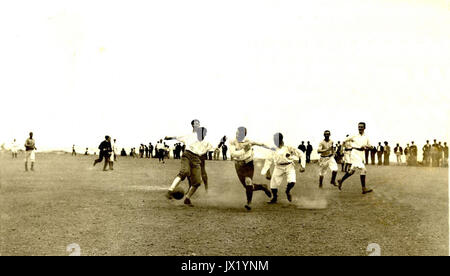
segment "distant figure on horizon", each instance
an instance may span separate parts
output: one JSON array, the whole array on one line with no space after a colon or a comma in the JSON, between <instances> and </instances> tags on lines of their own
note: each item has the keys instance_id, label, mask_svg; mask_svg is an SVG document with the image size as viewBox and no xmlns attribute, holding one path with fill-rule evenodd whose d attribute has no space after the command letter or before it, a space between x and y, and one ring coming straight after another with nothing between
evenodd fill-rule
<instances>
[{"instance_id":1,"label":"distant figure on horizon","mask_svg":"<svg viewBox=\"0 0 450 276\"><path fill-rule=\"evenodd\" d=\"M89 155L88 152L88 148L86 148L84 156L85 154L85 156Z\"/></svg>"},{"instance_id":2,"label":"distant figure on horizon","mask_svg":"<svg viewBox=\"0 0 450 276\"><path fill-rule=\"evenodd\" d=\"M387 141L385 141L384 144L385 144L384 149L384 165L390 165L390 159L389 161L391 149L390 146L389 146Z\"/></svg>"},{"instance_id":3,"label":"distant figure on horizon","mask_svg":"<svg viewBox=\"0 0 450 276\"><path fill-rule=\"evenodd\" d=\"M384 151L384 147L382 146L381 142L379 142L377 147L377 151L378 165L383 165L383 163L382 159Z\"/></svg>"},{"instance_id":4,"label":"distant figure on horizon","mask_svg":"<svg viewBox=\"0 0 450 276\"><path fill-rule=\"evenodd\" d=\"M227 160L227 154L228 148L226 144L223 144L222 146L222 150L223 160Z\"/></svg>"},{"instance_id":5,"label":"distant figure on horizon","mask_svg":"<svg viewBox=\"0 0 450 276\"><path fill-rule=\"evenodd\" d=\"M394 154L396 155L397 159L397 164L400 165L402 164L402 161L403 149L399 144L398 142L396 146L394 149Z\"/></svg>"},{"instance_id":6,"label":"distant figure on horizon","mask_svg":"<svg viewBox=\"0 0 450 276\"><path fill-rule=\"evenodd\" d=\"M31 171L34 171L35 156L35 152L37 149L35 145L35 141L33 138L33 132L31 132L29 133L29 137L26 141L24 147L25 145L25 171L28 171L28 162L32 163L31 164Z\"/></svg>"},{"instance_id":7,"label":"distant figure on horizon","mask_svg":"<svg viewBox=\"0 0 450 276\"><path fill-rule=\"evenodd\" d=\"M149 148L149 158L153 158L153 153L154 147L151 142L150 144L149 142L148 150Z\"/></svg>"},{"instance_id":8,"label":"distant figure on horizon","mask_svg":"<svg viewBox=\"0 0 450 276\"><path fill-rule=\"evenodd\" d=\"M76 156L75 144L74 146L73 144L72 151L72 156Z\"/></svg>"},{"instance_id":9,"label":"distant figure on horizon","mask_svg":"<svg viewBox=\"0 0 450 276\"><path fill-rule=\"evenodd\" d=\"M375 158L377 154L377 149L376 147L372 147L370 151L371 159L371 165L375 165L376 163Z\"/></svg>"},{"instance_id":10,"label":"distant figure on horizon","mask_svg":"<svg viewBox=\"0 0 450 276\"><path fill-rule=\"evenodd\" d=\"M306 163L310 163L311 159L311 154L313 150L313 148L311 144L310 145L310 141L307 141L306 154Z\"/></svg>"},{"instance_id":11,"label":"distant figure on horizon","mask_svg":"<svg viewBox=\"0 0 450 276\"><path fill-rule=\"evenodd\" d=\"M12 157L13 159L17 159L18 150L18 146L15 138L12 143L11 148Z\"/></svg>"},{"instance_id":12,"label":"distant figure on horizon","mask_svg":"<svg viewBox=\"0 0 450 276\"><path fill-rule=\"evenodd\" d=\"M444 161L443 163L444 167L448 167L449 152L448 149L447 142L444 142L444 148L443 146L444 156Z\"/></svg>"},{"instance_id":13,"label":"distant figure on horizon","mask_svg":"<svg viewBox=\"0 0 450 276\"><path fill-rule=\"evenodd\" d=\"M432 147L428 139L422 149L423 151L423 164L426 166L431 166L431 161L432 157L431 155Z\"/></svg>"},{"instance_id":14,"label":"distant figure on horizon","mask_svg":"<svg viewBox=\"0 0 450 276\"><path fill-rule=\"evenodd\" d=\"M101 163L105 158L104 168L103 166L103 171L107 171L107 169L106 169L109 164L109 160L111 156L112 150L111 142L111 138L109 136L105 136L105 140L101 142L98 148L100 150L99 154L99 158L95 160L93 165L94 167L97 163Z\"/></svg>"},{"instance_id":15,"label":"distant figure on horizon","mask_svg":"<svg viewBox=\"0 0 450 276\"><path fill-rule=\"evenodd\" d=\"M300 145L299 144L298 149L302 151L304 154L306 151L306 147L304 143L304 141L302 141Z\"/></svg>"},{"instance_id":16,"label":"distant figure on horizon","mask_svg":"<svg viewBox=\"0 0 450 276\"><path fill-rule=\"evenodd\" d=\"M414 141L411 142L410 151L411 161L411 165L416 166L417 164L417 147L414 143Z\"/></svg>"}]
</instances>

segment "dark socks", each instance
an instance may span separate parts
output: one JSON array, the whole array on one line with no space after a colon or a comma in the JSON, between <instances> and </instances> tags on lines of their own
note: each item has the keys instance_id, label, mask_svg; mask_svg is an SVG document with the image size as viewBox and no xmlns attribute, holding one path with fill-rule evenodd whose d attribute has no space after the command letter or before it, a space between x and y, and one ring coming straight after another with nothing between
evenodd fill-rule
<instances>
[{"instance_id":1,"label":"dark socks","mask_svg":"<svg viewBox=\"0 0 450 276\"><path fill-rule=\"evenodd\" d=\"M365 183L366 177L365 175L361 175L360 177L361 183L362 188L365 188L366 187Z\"/></svg>"},{"instance_id":2,"label":"dark socks","mask_svg":"<svg viewBox=\"0 0 450 276\"><path fill-rule=\"evenodd\" d=\"M249 204L250 205L252 201L253 191L253 186L246 186L246 192L247 200L247 204Z\"/></svg>"}]
</instances>

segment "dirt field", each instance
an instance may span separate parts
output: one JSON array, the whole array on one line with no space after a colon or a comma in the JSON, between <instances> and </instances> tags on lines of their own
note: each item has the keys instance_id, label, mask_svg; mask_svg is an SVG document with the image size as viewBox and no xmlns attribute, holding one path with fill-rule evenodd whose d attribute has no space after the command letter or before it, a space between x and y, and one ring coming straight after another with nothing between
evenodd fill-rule
<instances>
[{"instance_id":1,"label":"dirt field","mask_svg":"<svg viewBox=\"0 0 450 276\"><path fill-rule=\"evenodd\" d=\"M345 183L342 192L328 184L330 173L325 180L327 184L323 190L318 191L318 165L308 166L305 173L298 176L298 182L293 191L294 203L287 202L283 189L280 193L280 203L274 206L266 204L267 198L262 192L255 193L253 209L250 213L244 209L245 193L236 176L232 162L210 161L206 164L211 188L207 195L202 186L193 200L194 207L183 206L182 201L168 201L163 194L179 170L179 160L170 160L164 165L152 160L122 158L116 163L114 172L102 172L100 164L92 168L94 157L47 154L37 154L36 172L24 173L22 157L12 161L8 153L2 153L0 159L0 255L69 255L67 245L75 243L81 247L81 255L310 255L368 255L367 245L375 242L381 246L381 255L449 255L448 170L435 168L385 167L370 166L366 183L376 191L368 195L362 195L358 176L354 176ZM258 175L254 182L269 182Z\"/></svg>"}]
</instances>

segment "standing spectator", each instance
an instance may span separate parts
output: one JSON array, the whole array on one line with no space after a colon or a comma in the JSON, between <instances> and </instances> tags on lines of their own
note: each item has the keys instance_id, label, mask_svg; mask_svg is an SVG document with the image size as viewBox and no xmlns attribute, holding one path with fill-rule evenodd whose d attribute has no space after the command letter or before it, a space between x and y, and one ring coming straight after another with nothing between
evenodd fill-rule
<instances>
[{"instance_id":1,"label":"standing spectator","mask_svg":"<svg viewBox=\"0 0 450 276\"><path fill-rule=\"evenodd\" d=\"M368 165L369 163L369 156L371 149L367 148L364 150L365 158L365 164Z\"/></svg>"},{"instance_id":2,"label":"standing spectator","mask_svg":"<svg viewBox=\"0 0 450 276\"><path fill-rule=\"evenodd\" d=\"M144 148L145 154L145 158L149 158L149 149L147 145L145 145Z\"/></svg>"},{"instance_id":3,"label":"standing spectator","mask_svg":"<svg viewBox=\"0 0 450 276\"><path fill-rule=\"evenodd\" d=\"M444 155L444 149L440 141L438 144L438 165L439 167L443 167L443 162L442 162Z\"/></svg>"},{"instance_id":4,"label":"standing spectator","mask_svg":"<svg viewBox=\"0 0 450 276\"><path fill-rule=\"evenodd\" d=\"M300 150L304 153L306 152L306 146L304 145L304 141L302 141L298 148Z\"/></svg>"},{"instance_id":5,"label":"standing spectator","mask_svg":"<svg viewBox=\"0 0 450 276\"><path fill-rule=\"evenodd\" d=\"M222 146L222 150L223 160L227 160L227 152L228 148L226 144L223 144Z\"/></svg>"},{"instance_id":6,"label":"standing spectator","mask_svg":"<svg viewBox=\"0 0 450 276\"><path fill-rule=\"evenodd\" d=\"M382 145L380 141L377 147L377 151L378 165L383 165L382 159L384 151L384 147Z\"/></svg>"},{"instance_id":7,"label":"standing spectator","mask_svg":"<svg viewBox=\"0 0 450 276\"><path fill-rule=\"evenodd\" d=\"M213 152L215 151L210 151L212 150L208 151L208 160L213 160Z\"/></svg>"},{"instance_id":8,"label":"standing spectator","mask_svg":"<svg viewBox=\"0 0 450 276\"><path fill-rule=\"evenodd\" d=\"M165 163L164 159L165 153L165 147L162 141L162 138L156 145L156 150L158 155L158 159L160 163Z\"/></svg>"},{"instance_id":9,"label":"standing spectator","mask_svg":"<svg viewBox=\"0 0 450 276\"><path fill-rule=\"evenodd\" d=\"M152 143L149 143L148 150L149 148L149 158L153 158L153 151L154 147L153 147Z\"/></svg>"},{"instance_id":10,"label":"standing spectator","mask_svg":"<svg viewBox=\"0 0 450 276\"><path fill-rule=\"evenodd\" d=\"M410 144L407 144L407 145L404 150L405 158L407 167L408 166L411 164L410 151Z\"/></svg>"},{"instance_id":11,"label":"standing spectator","mask_svg":"<svg viewBox=\"0 0 450 276\"><path fill-rule=\"evenodd\" d=\"M449 152L448 149L447 142L444 142L444 148L443 146L444 156L444 167L448 167Z\"/></svg>"},{"instance_id":12,"label":"standing spectator","mask_svg":"<svg viewBox=\"0 0 450 276\"><path fill-rule=\"evenodd\" d=\"M306 154L306 163L310 163L311 159L311 154L313 150L313 148L309 141L307 141Z\"/></svg>"},{"instance_id":13,"label":"standing spectator","mask_svg":"<svg viewBox=\"0 0 450 276\"><path fill-rule=\"evenodd\" d=\"M339 140L336 145L335 154L335 159L338 164L341 164L343 155L342 152L342 146Z\"/></svg>"},{"instance_id":14,"label":"standing spectator","mask_svg":"<svg viewBox=\"0 0 450 276\"><path fill-rule=\"evenodd\" d=\"M88 148L86 148L84 156L85 154L85 156L89 155L88 150Z\"/></svg>"},{"instance_id":15,"label":"standing spectator","mask_svg":"<svg viewBox=\"0 0 450 276\"><path fill-rule=\"evenodd\" d=\"M403 149L400 145L399 147L399 143L398 142L395 148L394 147L394 152L397 158L397 164L400 165L402 164L402 159Z\"/></svg>"},{"instance_id":16,"label":"standing spectator","mask_svg":"<svg viewBox=\"0 0 450 276\"><path fill-rule=\"evenodd\" d=\"M410 151L411 161L411 165L416 166L417 164L417 147L414 143L414 141L411 142Z\"/></svg>"},{"instance_id":17,"label":"standing spectator","mask_svg":"<svg viewBox=\"0 0 450 276\"><path fill-rule=\"evenodd\" d=\"M25 171L28 171L28 164L29 160L31 164L31 171L34 171L35 155L35 151L37 150L35 145L35 141L33 138L33 132L31 132L29 133L29 137L26 141L24 147L25 145Z\"/></svg>"},{"instance_id":18,"label":"standing spectator","mask_svg":"<svg viewBox=\"0 0 450 276\"><path fill-rule=\"evenodd\" d=\"M109 169L113 171L114 163L117 159L116 154L117 156L118 151L116 143L116 139L114 139L111 143L111 149L112 149L110 158L109 159Z\"/></svg>"},{"instance_id":19,"label":"standing spectator","mask_svg":"<svg viewBox=\"0 0 450 276\"><path fill-rule=\"evenodd\" d=\"M17 159L18 147L16 140L15 138L12 143L11 148L12 157L13 159Z\"/></svg>"},{"instance_id":20,"label":"standing spectator","mask_svg":"<svg viewBox=\"0 0 450 276\"><path fill-rule=\"evenodd\" d=\"M107 169L106 169L109 164L109 160L112 152L111 139L109 136L105 136L105 140L102 142L101 143L98 148L99 148L100 152L99 153L99 158L95 160L93 165L94 167L97 163L101 163L105 158L105 161L103 171L107 171Z\"/></svg>"},{"instance_id":21,"label":"standing spectator","mask_svg":"<svg viewBox=\"0 0 450 276\"><path fill-rule=\"evenodd\" d=\"M220 150L217 146L214 151L214 160L219 160L220 154Z\"/></svg>"},{"instance_id":22,"label":"standing spectator","mask_svg":"<svg viewBox=\"0 0 450 276\"><path fill-rule=\"evenodd\" d=\"M121 152L121 156L124 157L128 156L127 155L127 154L124 148L122 148Z\"/></svg>"},{"instance_id":23,"label":"standing spectator","mask_svg":"<svg viewBox=\"0 0 450 276\"><path fill-rule=\"evenodd\" d=\"M425 145L424 145L422 149L423 151L423 164L426 166L430 166L431 164L431 157L432 159L431 153L431 149L432 147L430 143L429 145L429 140L427 140Z\"/></svg>"},{"instance_id":24,"label":"standing spectator","mask_svg":"<svg viewBox=\"0 0 450 276\"><path fill-rule=\"evenodd\" d=\"M377 149L376 147L372 147L370 151L371 157L371 164L374 165L375 165L376 161L375 163L375 158L377 153Z\"/></svg>"},{"instance_id":25,"label":"standing spectator","mask_svg":"<svg viewBox=\"0 0 450 276\"><path fill-rule=\"evenodd\" d=\"M75 156L73 155L77 156L76 155L75 145L73 145L72 150L72 156Z\"/></svg>"},{"instance_id":26,"label":"standing spectator","mask_svg":"<svg viewBox=\"0 0 450 276\"><path fill-rule=\"evenodd\" d=\"M385 144L384 149L384 165L390 165L390 153L391 151L390 146L389 146L387 141L385 141L384 144Z\"/></svg>"}]
</instances>

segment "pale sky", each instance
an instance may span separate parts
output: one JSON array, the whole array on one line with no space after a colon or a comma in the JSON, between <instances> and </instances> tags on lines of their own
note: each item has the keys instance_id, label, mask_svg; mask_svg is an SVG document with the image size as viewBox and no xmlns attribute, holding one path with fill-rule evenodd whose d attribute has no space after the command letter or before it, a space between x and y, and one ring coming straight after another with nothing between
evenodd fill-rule
<instances>
[{"instance_id":1,"label":"pale sky","mask_svg":"<svg viewBox=\"0 0 450 276\"><path fill-rule=\"evenodd\" d=\"M427 138L449 141L450 63L450 3L445 0L331 0L313 1L293 0L217 1L213 0L131 1L57 1L0 1L0 76L1 106L0 143L10 144L15 137L22 144L30 130L34 132L38 149L70 149L73 143L80 148L97 146L106 134L118 139L120 146L129 147L154 141L166 135L180 135L190 132L190 121L196 117L207 128L210 141L216 144L223 135L233 135L237 127L242 125L248 128L249 138L270 143L274 132L283 132L287 143L296 146L303 140L310 140L316 149L325 129L331 130L333 140L337 141L357 132L357 122L367 122L367 134L373 143L386 140L393 144L414 141L421 146Z\"/></svg>"}]
</instances>

